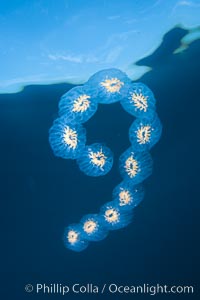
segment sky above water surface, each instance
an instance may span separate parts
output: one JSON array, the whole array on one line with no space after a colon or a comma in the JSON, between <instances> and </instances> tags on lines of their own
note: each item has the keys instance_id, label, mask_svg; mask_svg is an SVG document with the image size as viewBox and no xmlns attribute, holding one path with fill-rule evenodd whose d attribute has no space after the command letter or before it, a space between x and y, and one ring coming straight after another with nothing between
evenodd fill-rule
<instances>
[{"instance_id":1,"label":"sky above water surface","mask_svg":"<svg viewBox=\"0 0 200 300\"><path fill-rule=\"evenodd\" d=\"M185 43L189 43L193 39L197 39L200 35L197 29L200 24L200 0L194 0L147 0L142 1L136 0L94 0L31 0L15 0L11 1L1 1L0 6L0 93L6 93L19 91L24 86L28 84L47 84L59 82L66 82L79 84L84 82L92 73L105 68L116 67L126 71L132 79L137 79L150 69L145 66L136 66L133 64L155 51L160 44L164 35L175 26L180 26L193 31L185 37Z\"/></svg>"}]
</instances>

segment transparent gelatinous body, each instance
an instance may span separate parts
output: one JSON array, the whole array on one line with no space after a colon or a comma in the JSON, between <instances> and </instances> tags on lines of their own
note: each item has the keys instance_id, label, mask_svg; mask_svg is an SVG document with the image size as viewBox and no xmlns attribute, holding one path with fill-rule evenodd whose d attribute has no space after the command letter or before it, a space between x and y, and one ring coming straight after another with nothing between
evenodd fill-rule
<instances>
[{"instance_id":1,"label":"transparent gelatinous body","mask_svg":"<svg viewBox=\"0 0 200 300\"><path fill-rule=\"evenodd\" d=\"M128 91L130 87L131 83L131 81L124 72L121 71L117 69L113 68L114 69L106 69L98 72L91 76L86 84L85 83L86 88L96 95L96 91L97 92L98 102L101 103L108 104L116 102L121 100L128 95Z\"/></svg>"},{"instance_id":2,"label":"transparent gelatinous body","mask_svg":"<svg viewBox=\"0 0 200 300\"><path fill-rule=\"evenodd\" d=\"M85 147L84 151L82 153L81 157L77 159L77 162L80 169L83 172L87 175L92 176L102 176L108 173L112 167L113 163L113 155L110 149L104 145L99 143L95 143L93 144Z\"/></svg>"},{"instance_id":3,"label":"transparent gelatinous body","mask_svg":"<svg viewBox=\"0 0 200 300\"><path fill-rule=\"evenodd\" d=\"M102 225L102 221L98 214L90 214L83 217L80 222L82 227L84 240L85 239L89 241L98 241L102 240L107 237L108 233L108 232Z\"/></svg>"},{"instance_id":4,"label":"transparent gelatinous body","mask_svg":"<svg viewBox=\"0 0 200 300\"><path fill-rule=\"evenodd\" d=\"M103 205L100 210L100 216L102 220L102 226L109 230L115 230L126 227L127 225L131 223L133 215L133 214L132 210L128 211L124 211L120 209L120 207L117 202L118 201L112 201Z\"/></svg>"},{"instance_id":5,"label":"transparent gelatinous body","mask_svg":"<svg viewBox=\"0 0 200 300\"><path fill-rule=\"evenodd\" d=\"M152 92L145 84L141 83L133 83L130 87L129 91L128 92L128 96L123 98L121 102L121 104L125 111L138 118L148 119L152 119L154 115L156 107L156 101Z\"/></svg>"},{"instance_id":6,"label":"transparent gelatinous body","mask_svg":"<svg viewBox=\"0 0 200 300\"><path fill-rule=\"evenodd\" d=\"M124 179L129 181L133 184L137 184L140 183L150 176L152 172L153 162L151 156L149 152L136 152L135 153L134 148L131 147L128 149L120 156L119 161L119 167L121 175Z\"/></svg>"},{"instance_id":7,"label":"transparent gelatinous body","mask_svg":"<svg viewBox=\"0 0 200 300\"><path fill-rule=\"evenodd\" d=\"M116 201L122 210L126 211L134 208L143 200L144 196L144 188L141 184L139 185L134 185L134 186L129 182L131 181L122 181L121 183L114 188L112 197L114 201Z\"/></svg>"},{"instance_id":8,"label":"transparent gelatinous body","mask_svg":"<svg viewBox=\"0 0 200 300\"><path fill-rule=\"evenodd\" d=\"M156 101L152 92L144 83L133 83L124 72L114 68L100 71L91 76L85 85L73 88L62 96L59 105L59 118L55 120L49 131L49 141L54 154L59 157L72 159L76 159L80 170L87 175L95 177L106 175L111 169L113 165L113 154L111 150L103 144L97 143L86 146L86 131L82 124L87 121L95 114L99 103L104 104L108 104L120 101L121 104L125 111L137 118L129 128L129 138L131 145L119 158L119 168L122 180L113 190L112 197L112 201L107 203L102 206L98 214L88 214L83 217L78 224L73 224L67 227L64 232L64 243L67 248L77 252L80 252L88 247L89 242L96 241L100 241L107 237L109 231L116 230L125 227L132 222L134 209L144 199L144 188L141 183L152 174L153 162L149 150L159 141L162 131L162 125L156 113Z\"/></svg>"},{"instance_id":9,"label":"transparent gelatinous body","mask_svg":"<svg viewBox=\"0 0 200 300\"><path fill-rule=\"evenodd\" d=\"M144 119L140 120L141 119L136 119L132 124L129 130L129 139L131 143L134 150L137 151L146 151L151 149L159 140L161 136L162 130L162 126L157 114L155 114L152 120L148 120Z\"/></svg>"},{"instance_id":10,"label":"transparent gelatinous body","mask_svg":"<svg viewBox=\"0 0 200 300\"><path fill-rule=\"evenodd\" d=\"M87 248L88 246L88 242L83 239L83 232L80 224L73 224L65 228L63 238L64 244L67 248L77 252L79 252Z\"/></svg>"},{"instance_id":11,"label":"transparent gelatinous body","mask_svg":"<svg viewBox=\"0 0 200 300\"><path fill-rule=\"evenodd\" d=\"M77 124L70 124L65 117L63 117L55 120L52 126L49 131L49 142L55 156L61 157L67 159L75 159L79 157L82 153L84 149L86 141L86 131L84 127L81 126L83 125Z\"/></svg>"},{"instance_id":12,"label":"transparent gelatinous body","mask_svg":"<svg viewBox=\"0 0 200 300\"><path fill-rule=\"evenodd\" d=\"M59 104L59 115L62 116L64 115L68 121L68 122L73 123L83 123L89 120L95 113L97 109L98 105L95 95L92 95L88 88L86 92L86 90L84 86L79 86L73 88L62 96L60 101Z\"/></svg>"}]
</instances>

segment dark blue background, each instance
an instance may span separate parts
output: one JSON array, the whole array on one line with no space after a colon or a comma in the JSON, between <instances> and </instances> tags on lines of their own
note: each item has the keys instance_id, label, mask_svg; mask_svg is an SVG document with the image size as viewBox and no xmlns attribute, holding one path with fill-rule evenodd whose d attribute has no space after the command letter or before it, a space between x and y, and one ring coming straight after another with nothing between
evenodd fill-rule
<instances>
[{"instance_id":1,"label":"dark blue background","mask_svg":"<svg viewBox=\"0 0 200 300\"><path fill-rule=\"evenodd\" d=\"M200 146L199 138L200 102L200 83L199 79L200 63L199 57L200 41L193 42L187 50L182 53L174 55L173 53L185 31L180 29L173 29L165 38L159 49L151 56L137 64L152 66L152 70L140 80L153 90L157 99L158 112L163 124L163 134L160 143L153 149L154 169L153 175L145 182L146 190L145 200L135 211L135 220L128 228L111 233L107 239L102 242L91 244L87 250L81 253L74 253L64 248L62 241L63 228L73 222L78 222L84 214L98 212L100 206L111 199L112 188L121 181L116 163L120 154L128 147L128 129L133 120L131 116L124 112L119 103L106 106L101 105L96 115L86 125L88 133L88 144L97 141L106 142L115 154L115 165L111 172L103 178L89 178L79 171L74 161L58 159L54 157L48 143L48 130L57 114L57 107L60 96L72 86L65 84L46 86L28 86L20 93L8 95L0 95L0 132L1 136L0 161L2 239L2 246L8 245L2 255L1 276L5 281L1 299L61 299L61 295L45 295L26 294L23 287L28 283L56 283L71 284L76 282L86 284L118 283L124 285L151 284L194 285L195 295L177 295L173 298L198 299L197 287L199 279L199 216L200 200L199 186ZM146 298L146 295L83 295L75 296L71 294L62 299L108 299ZM158 295L156 299L161 299L163 295ZM165 298L174 297L168 294Z\"/></svg>"}]
</instances>

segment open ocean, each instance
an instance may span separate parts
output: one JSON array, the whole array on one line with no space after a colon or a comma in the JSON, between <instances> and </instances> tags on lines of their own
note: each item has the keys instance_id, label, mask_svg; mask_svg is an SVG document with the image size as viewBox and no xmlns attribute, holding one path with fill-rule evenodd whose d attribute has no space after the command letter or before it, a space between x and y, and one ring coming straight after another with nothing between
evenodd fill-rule
<instances>
[{"instance_id":1,"label":"open ocean","mask_svg":"<svg viewBox=\"0 0 200 300\"><path fill-rule=\"evenodd\" d=\"M24 293L25 284L47 283L59 283L70 285L74 283L100 285L114 283L121 285L165 284L170 285L193 285L195 289L194 295L172 295L168 298L198 299L197 287L200 276L200 267L198 258L200 251L199 225L200 193L199 175L200 159L200 58L200 40L193 42L184 52L177 54L173 53L185 33L183 29L173 29L165 37L159 48L150 56L137 63L149 66L153 69L139 80L148 85L156 96L158 113L163 125L163 133L160 141L151 152L154 160L154 168L152 176L145 183L146 193L144 201L135 210L135 217L133 223L124 229L113 232L103 241L98 243L91 243L87 250L80 253L72 252L64 247L62 239L64 227L71 223L78 222L84 214L98 212L101 205L111 200L112 190L120 181L118 166L118 156L129 146L128 129L134 119L122 109L119 103L111 105L100 105L97 113L86 125L88 133L88 144L95 142L105 142L113 151L115 155L114 167L109 174L101 178L88 177L79 171L75 161L59 159L54 156L48 142L48 131L56 115L59 97L73 86L66 84L39 86L26 86L22 92L14 94L0 94L0 122L1 144L0 152L1 214L3 233L2 246L9 244L9 251L2 254L1 277L7 279L4 288L8 290L6 297L3 290L1 300L54 299L146 299L147 295L124 294L120 295L70 294L63 297L59 294L49 295L37 295ZM157 299L162 298L158 294Z\"/></svg>"}]
</instances>

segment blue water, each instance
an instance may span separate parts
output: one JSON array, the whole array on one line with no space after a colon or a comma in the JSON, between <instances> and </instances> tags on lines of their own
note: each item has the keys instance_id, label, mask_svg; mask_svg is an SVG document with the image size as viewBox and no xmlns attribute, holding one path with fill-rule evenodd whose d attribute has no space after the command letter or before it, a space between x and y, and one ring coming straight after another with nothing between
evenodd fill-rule
<instances>
[{"instance_id":1,"label":"blue water","mask_svg":"<svg viewBox=\"0 0 200 300\"><path fill-rule=\"evenodd\" d=\"M153 90L158 101L157 106L159 116L163 124L163 134L161 140L152 151L154 162L154 174L145 182L146 192L145 200L135 211L135 220L129 227L112 233L103 242L91 244L87 250L78 254L65 249L62 242L63 228L73 222L78 222L84 214L98 212L100 206L111 199L112 190L120 181L117 160L119 156L128 146L128 129L134 119L117 104L100 106L96 115L87 123L88 143L103 141L115 152L115 162L112 171L103 178L89 178L80 172L74 161L58 159L54 157L48 143L48 131L57 112L57 107L60 96L73 86L67 84L44 86L28 86L20 93L9 95L0 95L0 131L1 135L0 162L3 239L1 245L5 243L9 245L2 257L7 257L1 267L1 277L6 280L2 299L61 299L60 295L46 295L26 294L23 287L28 283L55 283L72 284L77 282L82 284L91 283L95 284L116 283L123 285L152 284L193 285L196 289L200 277L198 256L200 248L199 231L199 214L200 204L199 186L200 148L199 136L200 86L199 78L200 64L198 57L200 49L200 41L193 42L187 50L177 55L172 54L180 40L182 32L175 29L167 35L159 49L152 55L145 59L145 64L153 69L140 80ZM109 299L144 299L147 295L89 295L85 294L77 296L71 294L63 298L70 299ZM194 295L177 295L172 298L198 299L197 289ZM160 294L156 299L163 299Z\"/></svg>"}]
</instances>

